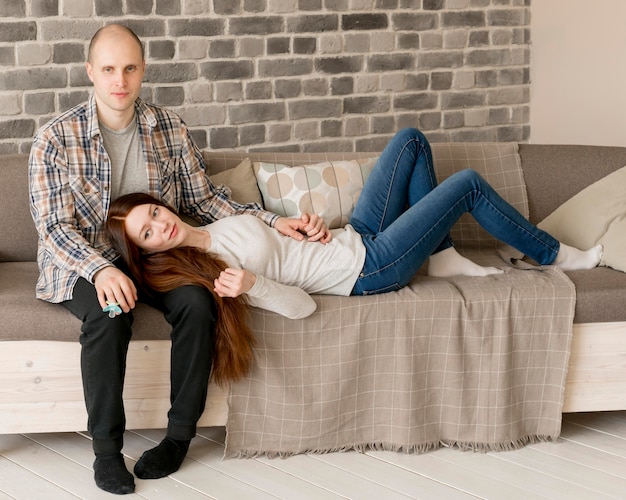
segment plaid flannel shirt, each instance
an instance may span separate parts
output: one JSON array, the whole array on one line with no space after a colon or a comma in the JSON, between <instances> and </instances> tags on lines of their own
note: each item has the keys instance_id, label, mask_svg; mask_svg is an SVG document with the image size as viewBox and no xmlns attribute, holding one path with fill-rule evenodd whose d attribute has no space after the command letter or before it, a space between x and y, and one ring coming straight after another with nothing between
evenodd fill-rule
<instances>
[{"instance_id":1,"label":"plaid flannel shirt","mask_svg":"<svg viewBox=\"0 0 626 500\"><path fill-rule=\"evenodd\" d=\"M100 134L95 101L93 95L88 101L71 109L42 127L35 136L29 159L29 180L31 213L39 235L38 250L39 277L36 292L38 298L52 302L59 302L71 299L74 286L80 276L91 282L98 271L110 265L118 256L107 240L103 228L110 204L111 166ZM135 104L135 113L148 176L149 193L204 224L232 215L246 213L256 215L273 227L278 216L263 210L258 204L242 205L230 200L230 190L224 186L214 186L209 180L201 153L195 145L184 122L173 112L138 99Z\"/></svg>"}]
</instances>

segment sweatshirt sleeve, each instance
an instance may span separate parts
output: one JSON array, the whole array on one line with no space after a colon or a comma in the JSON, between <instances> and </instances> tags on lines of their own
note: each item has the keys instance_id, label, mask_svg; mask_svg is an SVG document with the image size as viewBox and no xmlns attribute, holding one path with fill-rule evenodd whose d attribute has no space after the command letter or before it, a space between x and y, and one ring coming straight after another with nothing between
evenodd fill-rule
<instances>
[{"instance_id":1,"label":"sweatshirt sleeve","mask_svg":"<svg viewBox=\"0 0 626 500\"><path fill-rule=\"evenodd\" d=\"M300 288L279 283L263 276L257 274L254 286L247 293L248 299L250 305L277 313L291 319L299 319L308 317L316 310L317 304L310 295Z\"/></svg>"}]
</instances>

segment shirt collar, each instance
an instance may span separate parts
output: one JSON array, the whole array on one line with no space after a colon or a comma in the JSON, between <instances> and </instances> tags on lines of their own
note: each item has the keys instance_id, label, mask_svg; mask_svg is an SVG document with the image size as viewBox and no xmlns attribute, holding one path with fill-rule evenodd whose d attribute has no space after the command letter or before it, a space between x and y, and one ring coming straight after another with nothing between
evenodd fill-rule
<instances>
[{"instance_id":1,"label":"shirt collar","mask_svg":"<svg viewBox=\"0 0 626 500\"><path fill-rule=\"evenodd\" d=\"M157 123L157 119L152 109L141 99L137 98L135 102L135 112L140 124L146 125L150 128L154 128ZM100 129L97 115L97 111L95 95L92 94L89 98L87 108L86 116L88 125L89 137L93 138L94 137L100 135Z\"/></svg>"}]
</instances>

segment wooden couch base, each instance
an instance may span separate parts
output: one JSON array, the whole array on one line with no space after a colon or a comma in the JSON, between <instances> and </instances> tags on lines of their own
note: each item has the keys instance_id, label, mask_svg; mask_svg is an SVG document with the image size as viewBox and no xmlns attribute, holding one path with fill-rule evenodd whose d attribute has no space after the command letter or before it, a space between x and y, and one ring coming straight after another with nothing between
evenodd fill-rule
<instances>
[{"instance_id":1,"label":"wooden couch base","mask_svg":"<svg viewBox=\"0 0 626 500\"><path fill-rule=\"evenodd\" d=\"M83 397L80 370L80 344L71 342L35 341L5 341L0 343L0 434L78 431L85 430L87 418ZM575 324L573 341L565 392L564 412L626 410L626 322L611 323ZM170 341L130 341L124 396L128 429L166 428L169 405L169 365ZM222 426L226 424L228 414L227 397L228 389L211 384L204 413L199 422L199 427Z\"/></svg>"}]
</instances>

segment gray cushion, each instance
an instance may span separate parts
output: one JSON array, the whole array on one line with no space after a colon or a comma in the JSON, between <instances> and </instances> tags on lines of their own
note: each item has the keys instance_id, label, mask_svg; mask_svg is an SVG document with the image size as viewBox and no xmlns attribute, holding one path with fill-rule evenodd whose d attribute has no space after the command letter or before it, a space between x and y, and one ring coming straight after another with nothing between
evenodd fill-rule
<instances>
[{"instance_id":1,"label":"gray cushion","mask_svg":"<svg viewBox=\"0 0 626 500\"><path fill-rule=\"evenodd\" d=\"M62 306L58 304L52 304L35 298L35 286L38 275L37 265L33 262L8 262L0 264L0 302L3 314L0 324L0 340L38 340L77 341L80 334L81 322ZM135 319L133 330L133 340L169 340L170 328L160 311L144 304L139 304L133 312Z\"/></svg>"},{"instance_id":2,"label":"gray cushion","mask_svg":"<svg viewBox=\"0 0 626 500\"><path fill-rule=\"evenodd\" d=\"M28 188L28 155L1 155L0 160L0 170L2 174L2 181L0 187L0 261L36 261L37 239L34 223L30 214Z\"/></svg>"}]
</instances>

